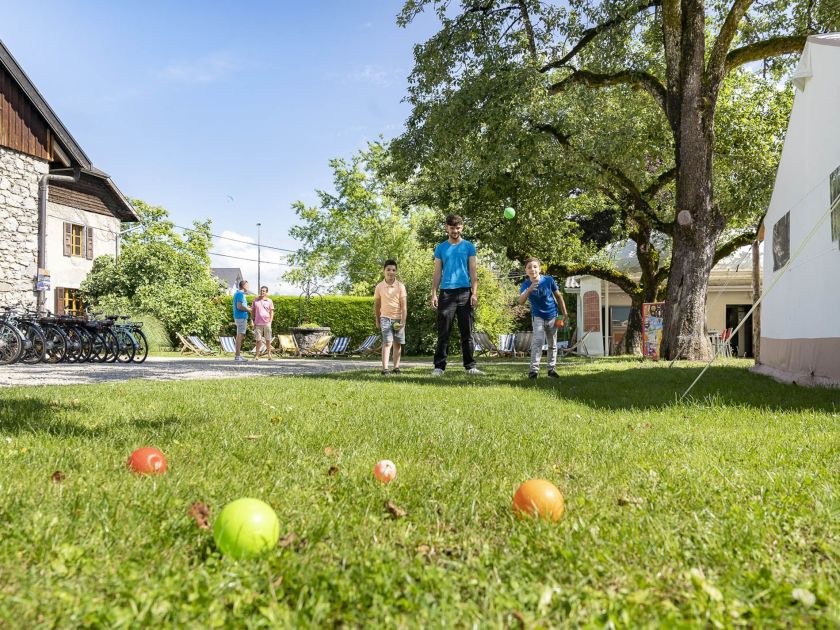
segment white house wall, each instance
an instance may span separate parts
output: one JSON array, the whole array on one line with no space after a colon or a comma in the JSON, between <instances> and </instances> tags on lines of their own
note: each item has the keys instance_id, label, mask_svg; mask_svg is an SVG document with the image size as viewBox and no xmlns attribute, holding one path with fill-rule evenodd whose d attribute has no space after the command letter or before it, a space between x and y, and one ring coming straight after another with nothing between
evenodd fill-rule
<instances>
[{"instance_id":1,"label":"white house wall","mask_svg":"<svg viewBox=\"0 0 840 630\"><path fill-rule=\"evenodd\" d=\"M67 288L78 288L91 269L94 261L84 257L64 256L64 223L66 222L93 228L93 257L115 254L116 240L122 222L117 218L49 202L47 222L47 248L46 265L51 274L51 290L46 294L45 305L50 310L55 310L55 291L56 287ZM86 239L82 245L86 246Z\"/></svg>"},{"instance_id":2,"label":"white house wall","mask_svg":"<svg viewBox=\"0 0 840 630\"><path fill-rule=\"evenodd\" d=\"M761 331L761 365L755 369L785 380L801 383L840 384L840 249L837 242L831 240L830 218L826 218L807 245L763 299ZM829 176L840 164L840 39L833 45L816 44L809 39L804 55L810 59L812 77L804 81L804 91L797 90L773 193L765 223L764 287L766 292L783 270L774 271L774 225L790 211L790 232L789 251L792 257L829 207Z\"/></svg>"}]
</instances>

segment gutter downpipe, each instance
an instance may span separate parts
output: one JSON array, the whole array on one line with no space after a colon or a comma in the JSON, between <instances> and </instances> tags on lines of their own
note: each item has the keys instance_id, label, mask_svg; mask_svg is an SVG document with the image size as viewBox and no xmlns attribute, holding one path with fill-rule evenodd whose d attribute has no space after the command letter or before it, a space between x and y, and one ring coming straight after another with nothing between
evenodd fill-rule
<instances>
[{"instance_id":1,"label":"gutter downpipe","mask_svg":"<svg viewBox=\"0 0 840 630\"><path fill-rule=\"evenodd\" d=\"M48 173L42 176L39 183L38 234L38 251L36 275L37 275L37 269L41 269L45 268L46 260L46 230L48 189L50 181L74 183L80 180L81 170L78 166L73 169L73 175L61 175L52 173ZM45 299L44 290L36 291L37 308L37 312L42 315L44 314L44 305Z\"/></svg>"}]
</instances>

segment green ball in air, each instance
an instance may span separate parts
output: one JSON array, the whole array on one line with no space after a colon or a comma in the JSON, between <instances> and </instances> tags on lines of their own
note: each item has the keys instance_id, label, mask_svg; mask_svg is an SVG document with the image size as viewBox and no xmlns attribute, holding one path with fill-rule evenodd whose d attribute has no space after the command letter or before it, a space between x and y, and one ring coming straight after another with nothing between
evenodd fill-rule
<instances>
[{"instance_id":1,"label":"green ball in air","mask_svg":"<svg viewBox=\"0 0 840 630\"><path fill-rule=\"evenodd\" d=\"M504 211L504 217L509 220L514 218L516 214L516 213L515 209L511 207L507 207Z\"/></svg>"}]
</instances>

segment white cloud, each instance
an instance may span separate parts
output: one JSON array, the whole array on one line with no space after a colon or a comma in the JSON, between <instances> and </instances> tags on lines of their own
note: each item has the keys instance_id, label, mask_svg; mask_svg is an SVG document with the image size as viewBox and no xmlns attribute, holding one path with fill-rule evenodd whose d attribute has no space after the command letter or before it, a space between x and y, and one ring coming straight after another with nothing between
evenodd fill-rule
<instances>
[{"instance_id":1,"label":"white cloud","mask_svg":"<svg viewBox=\"0 0 840 630\"><path fill-rule=\"evenodd\" d=\"M387 87L391 85L394 79L402 73L402 69L396 69L388 70L369 64L340 74L331 73L327 75L328 79L337 81L342 84L357 83L364 83L380 87Z\"/></svg>"},{"instance_id":2,"label":"white cloud","mask_svg":"<svg viewBox=\"0 0 840 630\"><path fill-rule=\"evenodd\" d=\"M286 253L277 250L261 248L260 255L260 271L258 284L258 267L257 260L258 254L256 242L252 237L242 235L230 230L222 231L221 238L215 238L212 245L211 263L212 267L238 267L241 271L244 279L250 283L250 290L256 292L260 284L268 286L271 294L276 295L298 295L301 290L282 279L282 274L291 269L286 263Z\"/></svg>"},{"instance_id":3,"label":"white cloud","mask_svg":"<svg viewBox=\"0 0 840 630\"><path fill-rule=\"evenodd\" d=\"M157 75L161 78L175 83L194 84L215 82L223 78L235 69L236 65L227 53L214 53L191 61L179 61L171 63L160 71Z\"/></svg>"}]
</instances>

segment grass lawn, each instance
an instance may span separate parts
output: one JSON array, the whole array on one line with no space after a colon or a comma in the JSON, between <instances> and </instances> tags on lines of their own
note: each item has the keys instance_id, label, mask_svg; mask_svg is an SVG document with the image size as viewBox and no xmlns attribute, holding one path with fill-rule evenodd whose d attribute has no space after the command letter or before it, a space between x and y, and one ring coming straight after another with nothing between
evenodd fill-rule
<instances>
[{"instance_id":1,"label":"grass lawn","mask_svg":"<svg viewBox=\"0 0 840 630\"><path fill-rule=\"evenodd\" d=\"M840 392L785 386L747 372L748 362L730 359L711 369L685 405L675 401L701 368L608 361L563 367L560 381L524 379L524 365L492 364L487 377L468 379L459 368L433 381L424 368L385 380L373 371L327 376L0 389L0 627L209 626L556 627L750 626L837 627L840 615ZM263 559L236 562L219 555L208 530L200 529L187 513L193 502L209 504L212 518L228 501L247 495L273 505L281 522L281 544ZM517 485L532 476L552 480L566 496L567 513L558 524L515 520L510 503ZM130 450L143 445L156 445L168 455L169 473L156 478L132 476L124 466ZM384 487L371 477L375 461L389 457L399 467L396 481ZM384 506L388 500L408 512L395 519Z\"/></svg>"}]
</instances>

